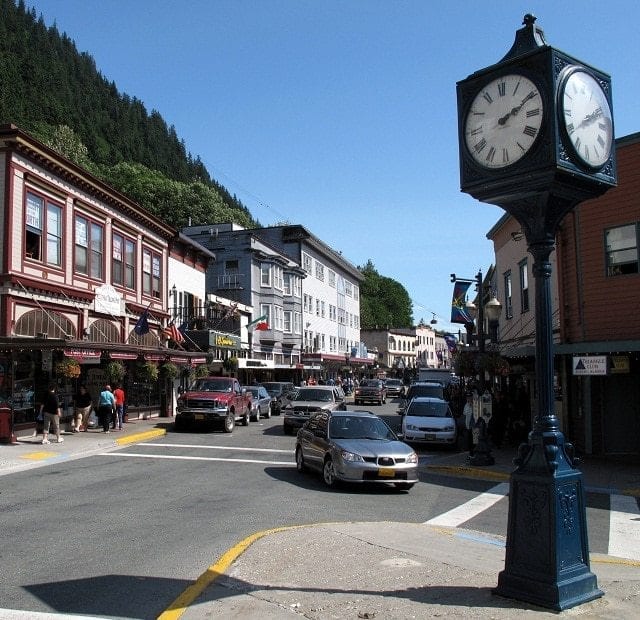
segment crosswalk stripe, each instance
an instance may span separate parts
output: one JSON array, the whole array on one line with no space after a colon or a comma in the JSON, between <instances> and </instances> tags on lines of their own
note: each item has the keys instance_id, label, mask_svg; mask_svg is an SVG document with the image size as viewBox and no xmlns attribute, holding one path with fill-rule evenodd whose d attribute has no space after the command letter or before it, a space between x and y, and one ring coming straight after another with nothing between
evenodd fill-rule
<instances>
[{"instance_id":1,"label":"crosswalk stripe","mask_svg":"<svg viewBox=\"0 0 640 620\"><path fill-rule=\"evenodd\" d=\"M500 483L487 491L475 497L463 504L453 509L425 522L425 524L452 527L456 527L469 520L489 508L502 499L508 494L509 488L509 483Z\"/></svg>"},{"instance_id":2,"label":"crosswalk stripe","mask_svg":"<svg viewBox=\"0 0 640 620\"><path fill-rule=\"evenodd\" d=\"M630 559L640 559L640 522L638 518L638 498L622 495L610 495L610 525L608 554L619 557Z\"/></svg>"},{"instance_id":3,"label":"crosswalk stripe","mask_svg":"<svg viewBox=\"0 0 640 620\"><path fill-rule=\"evenodd\" d=\"M177 460L213 461L220 462L247 463L273 465L282 465L291 466L296 464L292 461L286 461L288 462L248 459L219 458L213 457L183 456L175 455L142 454L138 453L115 451L117 452L108 452L100 453L99 456L106 456L117 457L124 456L138 458Z\"/></svg>"},{"instance_id":4,"label":"crosswalk stripe","mask_svg":"<svg viewBox=\"0 0 640 620\"><path fill-rule=\"evenodd\" d=\"M150 446L161 447L200 449L235 451L242 451L257 452L294 454L293 450L276 449L268 448L258 448L234 446L221 446L205 445L183 444L161 443L147 443L138 444L138 447L146 447Z\"/></svg>"}]
</instances>

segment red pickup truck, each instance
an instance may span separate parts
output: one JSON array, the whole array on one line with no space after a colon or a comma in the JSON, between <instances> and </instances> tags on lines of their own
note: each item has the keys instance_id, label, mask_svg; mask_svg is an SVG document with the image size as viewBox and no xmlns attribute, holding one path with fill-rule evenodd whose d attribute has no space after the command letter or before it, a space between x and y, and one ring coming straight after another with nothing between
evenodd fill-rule
<instances>
[{"instance_id":1,"label":"red pickup truck","mask_svg":"<svg viewBox=\"0 0 640 620\"><path fill-rule=\"evenodd\" d=\"M237 379L230 377L209 376L197 379L189 386L188 390L179 392L174 428L177 431L195 427L220 428L228 433L232 432L237 421L245 426L249 424L251 413L251 395L242 387Z\"/></svg>"}]
</instances>

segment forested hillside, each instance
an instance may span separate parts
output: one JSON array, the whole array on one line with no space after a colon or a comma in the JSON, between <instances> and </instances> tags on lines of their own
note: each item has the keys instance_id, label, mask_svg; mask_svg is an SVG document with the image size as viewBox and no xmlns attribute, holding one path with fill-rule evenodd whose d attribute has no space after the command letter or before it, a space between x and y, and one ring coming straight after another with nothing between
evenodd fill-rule
<instances>
[{"instance_id":1,"label":"forested hillside","mask_svg":"<svg viewBox=\"0 0 640 620\"><path fill-rule=\"evenodd\" d=\"M13 123L72 159L79 153L83 155L81 163L121 191L174 226L186 226L188 217L183 209L164 209L162 202L168 187L191 200L190 207L193 224L232 220L248 227L256 224L246 207L210 176L200 159L187 152L184 142L179 139L173 126L168 126L158 111L148 112L140 100L118 91L116 84L103 78L90 54L78 52L73 41L54 26L48 27L33 9L28 9L23 0L0 0L0 123ZM72 145L72 151L60 149L59 133L70 127L71 141L63 142L62 147Z\"/></svg>"}]
</instances>

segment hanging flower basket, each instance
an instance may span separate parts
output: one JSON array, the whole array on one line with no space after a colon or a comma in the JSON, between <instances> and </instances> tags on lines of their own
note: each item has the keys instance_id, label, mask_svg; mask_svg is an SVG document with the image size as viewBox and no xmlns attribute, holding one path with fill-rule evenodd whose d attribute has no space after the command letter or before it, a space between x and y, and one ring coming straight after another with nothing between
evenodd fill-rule
<instances>
[{"instance_id":1,"label":"hanging flower basket","mask_svg":"<svg viewBox=\"0 0 640 620\"><path fill-rule=\"evenodd\" d=\"M159 372L157 364L150 362L140 362L136 364L135 371L135 376L138 381L144 383L151 383L157 381Z\"/></svg>"},{"instance_id":2,"label":"hanging flower basket","mask_svg":"<svg viewBox=\"0 0 640 620\"><path fill-rule=\"evenodd\" d=\"M170 362L165 362L160 368L160 374L162 378L169 380L173 380L177 378L179 374L179 370L177 366Z\"/></svg>"},{"instance_id":3,"label":"hanging flower basket","mask_svg":"<svg viewBox=\"0 0 640 620\"><path fill-rule=\"evenodd\" d=\"M223 362L223 368L228 372L232 372L236 370L238 366L238 361L237 357L228 357L230 358L226 358Z\"/></svg>"},{"instance_id":4,"label":"hanging flower basket","mask_svg":"<svg viewBox=\"0 0 640 620\"><path fill-rule=\"evenodd\" d=\"M56 363L55 367L56 375L68 379L76 379L80 376L81 372L81 367L77 360L69 358Z\"/></svg>"}]
</instances>

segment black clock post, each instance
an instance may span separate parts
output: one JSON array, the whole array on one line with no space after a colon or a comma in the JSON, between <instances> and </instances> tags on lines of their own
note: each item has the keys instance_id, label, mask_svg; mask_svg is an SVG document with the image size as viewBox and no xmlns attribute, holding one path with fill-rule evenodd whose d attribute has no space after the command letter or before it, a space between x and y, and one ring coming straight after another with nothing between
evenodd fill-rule
<instances>
[{"instance_id":1,"label":"black clock post","mask_svg":"<svg viewBox=\"0 0 640 620\"><path fill-rule=\"evenodd\" d=\"M538 404L534 426L527 443L520 446L510 481L509 512L505 564L493 593L561 611L602 596L590 567L583 482L571 444L566 442L554 410L550 253L555 250L555 237L561 220L580 202L601 195L616 184L610 76L548 45L533 15L525 15L523 28L517 30L514 44L503 59L457 83L461 189L476 199L502 207L520 223L534 261L536 328L535 356Z\"/></svg>"}]
</instances>

